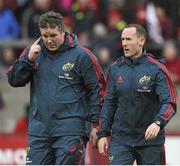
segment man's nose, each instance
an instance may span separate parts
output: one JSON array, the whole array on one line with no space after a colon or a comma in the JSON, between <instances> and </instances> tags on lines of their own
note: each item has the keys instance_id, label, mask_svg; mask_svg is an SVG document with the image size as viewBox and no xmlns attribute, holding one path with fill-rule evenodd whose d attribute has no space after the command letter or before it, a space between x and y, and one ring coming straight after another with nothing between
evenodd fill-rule
<instances>
[{"instance_id":1,"label":"man's nose","mask_svg":"<svg viewBox=\"0 0 180 166\"><path fill-rule=\"evenodd\" d=\"M52 41L51 37L50 39L49 37L47 40L48 43L51 43Z\"/></svg>"},{"instance_id":2,"label":"man's nose","mask_svg":"<svg viewBox=\"0 0 180 166\"><path fill-rule=\"evenodd\" d=\"M127 44L124 40L122 43L123 48L124 47L128 46L127 45Z\"/></svg>"}]
</instances>

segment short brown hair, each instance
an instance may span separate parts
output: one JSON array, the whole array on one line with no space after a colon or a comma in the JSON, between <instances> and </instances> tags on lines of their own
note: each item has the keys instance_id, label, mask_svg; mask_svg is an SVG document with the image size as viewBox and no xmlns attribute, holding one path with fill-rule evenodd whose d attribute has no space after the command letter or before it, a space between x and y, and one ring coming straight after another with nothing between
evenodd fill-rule
<instances>
[{"instance_id":1,"label":"short brown hair","mask_svg":"<svg viewBox=\"0 0 180 166\"><path fill-rule=\"evenodd\" d=\"M65 26L64 22L63 17L60 13L57 13L53 11L48 11L50 12L44 13L44 14L40 16L39 23L39 28L55 28L57 26L61 32L65 32L66 29Z\"/></svg>"},{"instance_id":2,"label":"short brown hair","mask_svg":"<svg viewBox=\"0 0 180 166\"><path fill-rule=\"evenodd\" d=\"M147 35L147 33L145 29L140 25L138 24L129 24L123 29L132 27L136 28L136 31L137 35L142 36L146 39Z\"/></svg>"}]
</instances>

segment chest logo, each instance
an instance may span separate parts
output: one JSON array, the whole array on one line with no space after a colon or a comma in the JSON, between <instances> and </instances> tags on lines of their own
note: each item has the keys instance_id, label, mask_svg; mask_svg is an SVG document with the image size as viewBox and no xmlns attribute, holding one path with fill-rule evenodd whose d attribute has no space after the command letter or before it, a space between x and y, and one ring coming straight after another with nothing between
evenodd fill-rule
<instances>
[{"instance_id":1,"label":"chest logo","mask_svg":"<svg viewBox=\"0 0 180 166\"><path fill-rule=\"evenodd\" d=\"M151 77L146 75L145 75L139 79L139 83L143 86L147 86L151 79Z\"/></svg>"},{"instance_id":2,"label":"chest logo","mask_svg":"<svg viewBox=\"0 0 180 166\"><path fill-rule=\"evenodd\" d=\"M149 85L147 84L151 81L151 77L146 75L145 75L139 79L139 83L142 85L142 89L144 89L140 91L145 91L150 92L150 90L149 90L147 85Z\"/></svg>"},{"instance_id":3,"label":"chest logo","mask_svg":"<svg viewBox=\"0 0 180 166\"><path fill-rule=\"evenodd\" d=\"M63 68L63 71L69 72L70 71L74 68L74 64L68 62L68 63L63 65L62 70Z\"/></svg>"},{"instance_id":4,"label":"chest logo","mask_svg":"<svg viewBox=\"0 0 180 166\"><path fill-rule=\"evenodd\" d=\"M121 76L117 76L116 79L116 83L121 84L125 81L123 79Z\"/></svg>"}]
</instances>

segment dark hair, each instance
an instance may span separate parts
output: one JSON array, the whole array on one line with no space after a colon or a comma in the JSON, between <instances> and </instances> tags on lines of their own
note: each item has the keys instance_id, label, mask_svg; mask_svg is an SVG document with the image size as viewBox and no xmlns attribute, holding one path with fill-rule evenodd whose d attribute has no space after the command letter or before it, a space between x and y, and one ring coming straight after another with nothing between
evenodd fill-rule
<instances>
[{"instance_id":1,"label":"dark hair","mask_svg":"<svg viewBox=\"0 0 180 166\"><path fill-rule=\"evenodd\" d=\"M63 17L60 13L57 13L53 11L48 11L50 12L47 12L40 16L39 23L39 28L55 28L57 26L61 32L65 32L65 28L66 30L64 22Z\"/></svg>"},{"instance_id":2,"label":"dark hair","mask_svg":"<svg viewBox=\"0 0 180 166\"><path fill-rule=\"evenodd\" d=\"M143 36L146 40L147 34L146 30L141 26L142 25L137 24L129 24L123 29L132 27L136 28L136 32L138 36Z\"/></svg>"}]
</instances>

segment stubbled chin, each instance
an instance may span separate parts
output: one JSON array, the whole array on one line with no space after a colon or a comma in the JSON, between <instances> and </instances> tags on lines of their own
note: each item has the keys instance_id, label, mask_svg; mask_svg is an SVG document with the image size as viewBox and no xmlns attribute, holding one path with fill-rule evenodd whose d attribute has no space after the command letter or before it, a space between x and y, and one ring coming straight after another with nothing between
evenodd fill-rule
<instances>
[{"instance_id":1,"label":"stubbled chin","mask_svg":"<svg viewBox=\"0 0 180 166\"><path fill-rule=\"evenodd\" d=\"M55 48L48 48L48 50L54 52L58 50Z\"/></svg>"}]
</instances>

